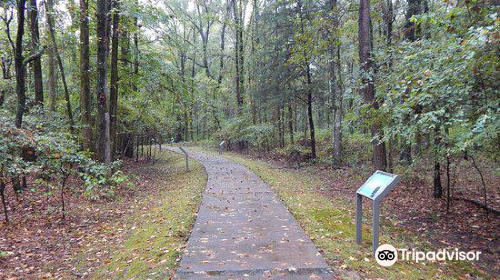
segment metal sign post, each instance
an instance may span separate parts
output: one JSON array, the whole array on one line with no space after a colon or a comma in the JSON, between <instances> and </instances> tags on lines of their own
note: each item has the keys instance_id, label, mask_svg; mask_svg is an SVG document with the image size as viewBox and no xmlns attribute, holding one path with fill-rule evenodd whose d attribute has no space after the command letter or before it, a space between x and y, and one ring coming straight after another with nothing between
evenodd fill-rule
<instances>
[{"instance_id":1,"label":"metal sign post","mask_svg":"<svg viewBox=\"0 0 500 280\"><path fill-rule=\"evenodd\" d=\"M219 155L221 155L225 144L225 141L222 141L219 145Z\"/></svg>"},{"instance_id":2,"label":"metal sign post","mask_svg":"<svg viewBox=\"0 0 500 280\"><path fill-rule=\"evenodd\" d=\"M187 151L184 148L180 147L178 148L184 153L186 162L186 171L189 171L189 162L188 164L189 159Z\"/></svg>"},{"instance_id":3,"label":"metal sign post","mask_svg":"<svg viewBox=\"0 0 500 280\"><path fill-rule=\"evenodd\" d=\"M377 170L357 191L356 196L357 196L356 203L356 240L359 245L362 241L362 196L366 197L372 200L372 225L373 229L372 248L373 255L374 255L378 246L379 236L380 203L382 199L386 196L388 192L394 188L400 180L399 176L381 171Z\"/></svg>"}]
</instances>

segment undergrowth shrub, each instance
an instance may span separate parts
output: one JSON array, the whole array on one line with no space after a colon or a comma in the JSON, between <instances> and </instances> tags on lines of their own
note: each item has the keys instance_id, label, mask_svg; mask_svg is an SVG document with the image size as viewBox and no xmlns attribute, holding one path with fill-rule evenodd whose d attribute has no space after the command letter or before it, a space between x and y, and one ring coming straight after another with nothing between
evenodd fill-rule
<instances>
[{"instance_id":1,"label":"undergrowth shrub","mask_svg":"<svg viewBox=\"0 0 500 280\"><path fill-rule=\"evenodd\" d=\"M63 129L66 125L63 119L56 114L39 110L35 108L26 117L22 128L17 128L13 125L14 121L8 115L6 111L0 109L0 178L2 201L5 206L5 188L10 182L18 196L27 188L27 178L33 178L33 182L30 186L30 190L34 192L40 191L48 195L54 194L56 190L60 189L64 218L64 193L68 178L73 177L81 180L83 184L72 186L71 191L83 193L87 197L91 199L106 198L112 198L118 184L127 182L127 177L122 171L118 170L121 165L120 160L108 165L104 165L93 160L89 152L82 151L74 136ZM6 208L4 207L5 219L8 220Z\"/></svg>"}]
</instances>

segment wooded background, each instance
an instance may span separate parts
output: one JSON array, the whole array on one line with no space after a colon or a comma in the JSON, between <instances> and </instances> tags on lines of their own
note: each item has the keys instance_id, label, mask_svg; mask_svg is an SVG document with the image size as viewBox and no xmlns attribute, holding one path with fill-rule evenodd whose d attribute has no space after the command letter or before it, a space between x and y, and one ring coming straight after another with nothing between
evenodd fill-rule
<instances>
[{"instance_id":1,"label":"wooded background","mask_svg":"<svg viewBox=\"0 0 500 280\"><path fill-rule=\"evenodd\" d=\"M498 82L499 21L496 1L482 0L367 0L353 1L331 0L166 0L162 1L112 0L100 1L8 0L1 2L0 51L2 71L0 103L2 193L11 177L14 185L20 185L19 178L39 171L45 163L41 159L62 160L56 153L71 153L109 165L126 149L116 144L121 140L134 144L135 135L153 135L162 140L174 137L176 141L226 141L232 149L248 149L258 152L276 152L289 156L291 160L328 163L337 167L371 165L375 169L393 171L397 167L405 168L425 164L433 174L434 196L439 199L443 194L443 180L450 195L450 166L465 159L480 173L484 192L483 206L487 207L487 192L480 166L499 163L500 133ZM54 165L74 167L74 157ZM61 149L61 140L68 145Z\"/></svg>"}]
</instances>

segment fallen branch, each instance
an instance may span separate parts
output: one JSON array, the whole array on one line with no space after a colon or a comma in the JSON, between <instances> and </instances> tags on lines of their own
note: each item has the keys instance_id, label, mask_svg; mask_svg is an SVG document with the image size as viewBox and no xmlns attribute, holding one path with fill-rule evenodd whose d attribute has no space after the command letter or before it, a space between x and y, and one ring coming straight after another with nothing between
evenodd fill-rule
<instances>
[{"instance_id":1,"label":"fallen branch","mask_svg":"<svg viewBox=\"0 0 500 280\"><path fill-rule=\"evenodd\" d=\"M458 197L460 198L452 198L455 200L461 200L469 202L474 204L484 209L497 215L500 215L500 211L496 209L492 208L486 204L482 202L471 199L466 198L462 198Z\"/></svg>"}]
</instances>

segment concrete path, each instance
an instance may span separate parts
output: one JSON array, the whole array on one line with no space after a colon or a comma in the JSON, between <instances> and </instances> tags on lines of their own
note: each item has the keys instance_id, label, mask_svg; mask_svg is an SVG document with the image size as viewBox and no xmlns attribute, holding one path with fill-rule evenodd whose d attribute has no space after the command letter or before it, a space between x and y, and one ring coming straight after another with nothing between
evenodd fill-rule
<instances>
[{"instance_id":1,"label":"concrete path","mask_svg":"<svg viewBox=\"0 0 500 280\"><path fill-rule=\"evenodd\" d=\"M187 248L182 258L175 279L301 279L335 279L328 266L311 241L277 196L260 178L243 166L220 157L192 151L188 149L188 153L205 167L208 177L207 186ZM178 148L168 147L170 151L180 152Z\"/></svg>"}]
</instances>

